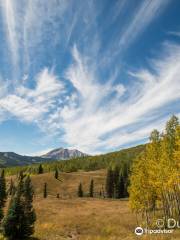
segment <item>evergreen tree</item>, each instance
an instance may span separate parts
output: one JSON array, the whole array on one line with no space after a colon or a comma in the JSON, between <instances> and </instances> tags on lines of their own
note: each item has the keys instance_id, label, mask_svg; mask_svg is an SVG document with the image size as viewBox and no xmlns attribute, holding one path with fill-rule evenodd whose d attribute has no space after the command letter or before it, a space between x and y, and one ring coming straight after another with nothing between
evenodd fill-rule
<instances>
[{"instance_id":1,"label":"evergreen tree","mask_svg":"<svg viewBox=\"0 0 180 240\"><path fill-rule=\"evenodd\" d=\"M99 196L102 197L102 193L100 189L99 194Z\"/></svg>"},{"instance_id":2,"label":"evergreen tree","mask_svg":"<svg viewBox=\"0 0 180 240\"><path fill-rule=\"evenodd\" d=\"M6 189L6 184L5 175L4 168L1 173L0 180L0 206L4 207L5 205L6 200L7 196Z\"/></svg>"},{"instance_id":3,"label":"evergreen tree","mask_svg":"<svg viewBox=\"0 0 180 240\"><path fill-rule=\"evenodd\" d=\"M22 229L22 225L25 219L24 214L23 207L19 193L15 193L17 194L12 198L10 202L8 211L6 216L3 221L2 225L3 229L3 233L5 237L7 237L8 240L12 240L23 239L21 235Z\"/></svg>"},{"instance_id":4,"label":"evergreen tree","mask_svg":"<svg viewBox=\"0 0 180 240\"><path fill-rule=\"evenodd\" d=\"M47 183L44 183L43 197L46 198L47 198Z\"/></svg>"},{"instance_id":5,"label":"evergreen tree","mask_svg":"<svg viewBox=\"0 0 180 240\"><path fill-rule=\"evenodd\" d=\"M0 205L0 224L4 216L3 209L2 205L1 207Z\"/></svg>"},{"instance_id":6,"label":"evergreen tree","mask_svg":"<svg viewBox=\"0 0 180 240\"><path fill-rule=\"evenodd\" d=\"M6 194L6 183L4 174L4 170L2 170L0 178L0 223L4 216L3 209L3 208L5 205L7 195Z\"/></svg>"},{"instance_id":7,"label":"evergreen tree","mask_svg":"<svg viewBox=\"0 0 180 240\"><path fill-rule=\"evenodd\" d=\"M130 183L129 178L127 178L123 177L124 183L124 197L129 197L129 192L128 191L129 185Z\"/></svg>"},{"instance_id":8,"label":"evergreen tree","mask_svg":"<svg viewBox=\"0 0 180 240\"><path fill-rule=\"evenodd\" d=\"M106 183L106 193L108 198L113 198L114 192L114 182L113 178L114 178L112 169L110 167L107 172Z\"/></svg>"},{"instance_id":9,"label":"evergreen tree","mask_svg":"<svg viewBox=\"0 0 180 240\"><path fill-rule=\"evenodd\" d=\"M42 164L40 164L38 170L38 174L42 174L43 173L43 169Z\"/></svg>"},{"instance_id":10,"label":"evergreen tree","mask_svg":"<svg viewBox=\"0 0 180 240\"><path fill-rule=\"evenodd\" d=\"M30 176L27 176L24 183L24 209L25 219L24 226L25 224L24 231L24 235L27 236L31 236L34 232L34 224L36 220L36 216L35 211L33 207L33 198L34 194L33 187L32 185Z\"/></svg>"},{"instance_id":11,"label":"evergreen tree","mask_svg":"<svg viewBox=\"0 0 180 240\"><path fill-rule=\"evenodd\" d=\"M3 233L5 237L10 240L21 240L25 239L31 235L32 235L33 231L33 226L35 219L35 215L32 206L32 190L30 180L28 177L24 184L24 175L20 173L19 180L19 181L15 195L12 196L7 213L7 214L2 223Z\"/></svg>"},{"instance_id":12,"label":"evergreen tree","mask_svg":"<svg viewBox=\"0 0 180 240\"><path fill-rule=\"evenodd\" d=\"M12 179L11 179L9 188L8 192L10 196L14 194L15 192L15 187Z\"/></svg>"},{"instance_id":13,"label":"evergreen tree","mask_svg":"<svg viewBox=\"0 0 180 240\"><path fill-rule=\"evenodd\" d=\"M118 189L118 198L123 198L124 196L125 188L124 184L124 180L123 176L120 176L119 180Z\"/></svg>"},{"instance_id":14,"label":"evergreen tree","mask_svg":"<svg viewBox=\"0 0 180 240\"><path fill-rule=\"evenodd\" d=\"M55 177L54 175L55 179L58 179L59 175L58 169L56 167L55 173Z\"/></svg>"},{"instance_id":15,"label":"evergreen tree","mask_svg":"<svg viewBox=\"0 0 180 240\"><path fill-rule=\"evenodd\" d=\"M89 195L90 197L94 197L94 183L93 178L90 183L89 191Z\"/></svg>"},{"instance_id":16,"label":"evergreen tree","mask_svg":"<svg viewBox=\"0 0 180 240\"><path fill-rule=\"evenodd\" d=\"M124 184L124 197L129 197L129 193L128 190L130 182L129 181L129 177L130 173L129 175L130 170L129 169L130 167L128 163L125 163L123 169L122 173Z\"/></svg>"},{"instance_id":17,"label":"evergreen tree","mask_svg":"<svg viewBox=\"0 0 180 240\"><path fill-rule=\"evenodd\" d=\"M118 195L119 189L119 171L120 171L118 166L116 166L113 172L113 183L114 189L113 196L114 198L118 198L119 196L118 197L119 193Z\"/></svg>"},{"instance_id":18,"label":"evergreen tree","mask_svg":"<svg viewBox=\"0 0 180 240\"><path fill-rule=\"evenodd\" d=\"M78 187L78 197L83 197L83 193L82 184L81 182Z\"/></svg>"}]
</instances>

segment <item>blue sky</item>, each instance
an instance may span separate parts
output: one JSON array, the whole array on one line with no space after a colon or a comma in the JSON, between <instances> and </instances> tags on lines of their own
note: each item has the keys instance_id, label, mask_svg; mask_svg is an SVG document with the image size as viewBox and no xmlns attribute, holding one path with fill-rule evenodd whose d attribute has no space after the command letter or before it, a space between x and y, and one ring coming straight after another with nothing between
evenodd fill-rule
<instances>
[{"instance_id":1,"label":"blue sky","mask_svg":"<svg viewBox=\"0 0 180 240\"><path fill-rule=\"evenodd\" d=\"M179 13L180 5L180 0L98 0L68 0L0 0L0 133L1 137L0 146L0 151L14 151L18 153L38 155L56 147L66 147L75 148L90 154L103 153L146 142L151 131L155 128L162 129L167 119L173 114L180 116L180 17Z\"/></svg>"}]
</instances>

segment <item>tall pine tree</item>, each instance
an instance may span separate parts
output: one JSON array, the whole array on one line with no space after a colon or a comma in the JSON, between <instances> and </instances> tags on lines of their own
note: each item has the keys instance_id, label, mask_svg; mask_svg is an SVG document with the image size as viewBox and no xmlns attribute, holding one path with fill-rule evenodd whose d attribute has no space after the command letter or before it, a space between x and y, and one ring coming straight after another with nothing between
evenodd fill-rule
<instances>
[{"instance_id":1,"label":"tall pine tree","mask_svg":"<svg viewBox=\"0 0 180 240\"><path fill-rule=\"evenodd\" d=\"M119 180L118 189L118 198L123 198L124 197L125 189L124 180L123 176L120 176Z\"/></svg>"},{"instance_id":2,"label":"tall pine tree","mask_svg":"<svg viewBox=\"0 0 180 240\"><path fill-rule=\"evenodd\" d=\"M45 198L47 198L47 183L44 183L43 196Z\"/></svg>"},{"instance_id":3,"label":"tall pine tree","mask_svg":"<svg viewBox=\"0 0 180 240\"><path fill-rule=\"evenodd\" d=\"M0 206L0 224L4 216L3 208L4 207Z\"/></svg>"},{"instance_id":4,"label":"tall pine tree","mask_svg":"<svg viewBox=\"0 0 180 240\"><path fill-rule=\"evenodd\" d=\"M55 179L58 179L59 175L58 169L56 167L55 172L55 176L54 174Z\"/></svg>"},{"instance_id":5,"label":"tall pine tree","mask_svg":"<svg viewBox=\"0 0 180 240\"><path fill-rule=\"evenodd\" d=\"M5 173L4 168L1 173L0 180L0 206L4 207L5 205L6 200L7 196L6 190L6 186Z\"/></svg>"},{"instance_id":6,"label":"tall pine tree","mask_svg":"<svg viewBox=\"0 0 180 240\"><path fill-rule=\"evenodd\" d=\"M6 217L4 219L2 225L3 229L3 233L4 235L8 240L23 239L22 232L22 226L24 222L25 218L24 216L23 205L21 201L21 196L19 190L18 191L15 196L11 199L9 206Z\"/></svg>"},{"instance_id":7,"label":"tall pine tree","mask_svg":"<svg viewBox=\"0 0 180 240\"><path fill-rule=\"evenodd\" d=\"M10 196L14 194L15 192L15 188L13 180L11 178L9 189L8 188L8 193Z\"/></svg>"},{"instance_id":8,"label":"tall pine tree","mask_svg":"<svg viewBox=\"0 0 180 240\"><path fill-rule=\"evenodd\" d=\"M89 195L90 197L94 197L94 180L92 179L90 183L89 191Z\"/></svg>"},{"instance_id":9,"label":"tall pine tree","mask_svg":"<svg viewBox=\"0 0 180 240\"><path fill-rule=\"evenodd\" d=\"M3 221L2 225L3 229L3 233L6 238L10 240L21 240L25 239L33 234L34 228L33 226L36 219L35 218L35 213L32 206L33 193L32 188L31 182L29 177L26 178L24 183L24 175L20 173L19 177L19 181L15 195L12 196L7 213L7 214Z\"/></svg>"},{"instance_id":10,"label":"tall pine tree","mask_svg":"<svg viewBox=\"0 0 180 240\"><path fill-rule=\"evenodd\" d=\"M78 187L78 197L83 197L83 193L82 184L81 182Z\"/></svg>"},{"instance_id":11,"label":"tall pine tree","mask_svg":"<svg viewBox=\"0 0 180 240\"><path fill-rule=\"evenodd\" d=\"M27 176L24 183L24 209L25 219L26 221L24 225L25 225L24 230L24 235L29 236L31 236L34 232L34 224L36 220L36 216L35 211L33 207L33 198L34 194L33 187L32 185L30 176Z\"/></svg>"},{"instance_id":12,"label":"tall pine tree","mask_svg":"<svg viewBox=\"0 0 180 240\"><path fill-rule=\"evenodd\" d=\"M119 171L120 171L118 166L116 166L113 172L113 183L114 189L113 196L114 198L118 198L119 186Z\"/></svg>"},{"instance_id":13,"label":"tall pine tree","mask_svg":"<svg viewBox=\"0 0 180 240\"><path fill-rule=\"evenodd\" d=\"M40 164L38 168L38 174L42 174L44 172L43 169L42 164Z\"/></svg>"},{"instance_id":14,"label":"tall pine tree","mask_svg":"<svg viewBox=\"0 0 180 240\"><path fill-rule=\"evenodd\" d=\"M107 172L106 183L106 193L108 198L113 198L114 192L114 182L113 178L114 178L112 169L110 167Z\"/></svg>"}]
</instances>

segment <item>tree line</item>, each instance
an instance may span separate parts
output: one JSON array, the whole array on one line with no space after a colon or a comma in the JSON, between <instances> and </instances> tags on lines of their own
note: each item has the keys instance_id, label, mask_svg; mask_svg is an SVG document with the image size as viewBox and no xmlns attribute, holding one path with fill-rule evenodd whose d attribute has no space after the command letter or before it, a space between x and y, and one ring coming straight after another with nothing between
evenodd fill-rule
<instances>
[{"instance_id":1,"label":"tree line","mask_svg":"<svg viewBox=\"0 0 180 240\"><path fill-rule=\"evenodd\" d=\"M117 166L113 168L109 168L107 172L106 183L106 196L109 198L123 198L128 197L128 190L127 192L128 186L128 173L126 172L121 172L118 166Z\"/></svg>"},{"instance_id":2,"label":"tree line","mask_svg":"<svg viewBox=\"0 0 180 240\"><path fill-rule=\"evenodd\" d=\"M78 158L67 160L46 162L39 164L32 164L27 166L7 167L6 170L6 175L13 175L17 174L21 171L33 175L39 174L39 170L40 164L43 170L43 172L53 172L57 169L61 171L62 172L75 172L79 170L88 171L92 171L102 169L106 169L117 164L120 168L125 164L130 166L132 162L136 157L138 155L144 150L145 146L146 145L139 145L139 146L127 149L102 155L94 156L89 156ZM40 171L42 170L41 168Z\"/></svg>"},{"instance_id":3,"label":"tree line","mask_svg":"<svg viewBox=\"0 0 180 240\"><path fill-rule=\"evenodd\" d=\"M105 185L105 189L106 190L102 189L97 193L96 191L96 196L107 198L117 198L115 199L125 198L129 196L128 192L129 178L128 173L128 169L124 167L123 170L118 167L120 166L116 166L112 167L109 167L107 170L106 180ZM94 192L95 184L93 178L90 182L88 195L87 193L84 193L83 186L81 182L79 184L77 192L78 197L82 197L86 196L93 197L95 196Z\"/></svg>"},{"instance_id":4,"label":"tree line","mask_svg":"<svg viewBox=\"0 0 180 240\"><path fill-rule=\"evenodd\" d=\"M94 187L94 181L95 180L91 179L89 187L89 190L88 194L85 195L92 198L95 196ZM81 197L85 197L84 196L83 186L81 182L79 184L77 193L78 197L83 198Z\"/></svg>"}]
</instances>

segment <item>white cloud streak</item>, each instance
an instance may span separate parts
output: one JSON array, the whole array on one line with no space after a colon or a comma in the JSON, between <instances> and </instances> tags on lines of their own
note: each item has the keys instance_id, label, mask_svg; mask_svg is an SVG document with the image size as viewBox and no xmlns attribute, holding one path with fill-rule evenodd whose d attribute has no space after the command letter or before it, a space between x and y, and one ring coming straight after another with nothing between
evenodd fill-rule
<instances>
[{"instance_id":1,"label":"white cloud streak","mask_svg":"<svg viewBox=\"0 0 180 240\"><path fill-rule=\"evenodd\" d=\"M170 0L158 0L154 1L150 0L144 0L146 1L142 1L141 5L137 9L132 17L132 18L128 24L125 28L120 39L119 44L120 47L125 46L127 47L130 43L134 41L136 37L142 33L145 29L164 9L167 5L169 1Z\"/></svg>"},{"instance_id":2,"label":"white cloud streak","mask_svg":"<svg viewBox=\"0 0 180 240\"><path fill-rule=\"evenodd\" d=\"M24 71L24 74L28 73L29 69L34 60L33 61L35 53L37 58L42 54L41 52L47 50L42 43L46 38L50 36L47 36L46 27L48 23L51 27L51 36L53 35L53 40L52 38L50 44L55 44L63 38L61 34L57 30L59 26L59 21L69 5L68 1L62 0L52 0L50 1L46 0L42 2L41 0L37 0L33 1L29 0L0 0L0 7L3 19L3 24L4 30L6 34L7 41L10 52L12 63L12 69L14 81L21 76L21 71Z\"/></svg>"},{"instance_id":3,"label":"white cloud streak","mask_svg":"<svg viewBox=\"0 0 180 240\"><path fill-rule=\"evenodd\" d=\"M130 73L135 82L127 90L130 94L129 98L125 100L114 95L113 98L108 99L108 96L114 93L114 88L113 84L109 85L109 86L98 84L98 80L94 81L88 77L90 76L94 76L88 64L83 59L76 49L76 54L73 52L75 63L67 70L69 79L73 84L80 95L80 101L78 107L71 102L60 111L58 116L61 120L61 127L63 127L65 134L63 139L71 146L75 146L87 152L96 151L103 148L109 149L114 146L119 147L126 142L130 142L133 140L139 140L145 137L156 125L160 126L156 119L157 110L160 110L168 104L172 103L180 98L180 81L179 77L180 73L180 46L168 44L166 43L164 47L166 49L160 58L152 60L151 64L153 68L153 72L146 69L142 69L134 73ZM127 129L130 125L134 125L134 129L131 133ZM135 96L132 91L133 87L139 88ZM147 122L148 126L141 125L143 122ZM162 125L161 117L160 120ZM139 123L141 123L139 128Z\"/></svg>"},{"instance_id":4,"label":"white cloud streak","mask_svg":"<svg viewBox=\"0 0 180 240\"><path fill-rule=\"evenodd\" d=\"M0 1L0 5L2 12L3 20L6 26L6 31L7 39L9 43L9 47L12 55L12 60L13 64L17 67L19 60L18 53L19 43L17 33L17 25L16 27L17 20L16 22L15 8L14 1L8 0L2 0Z\"/></svg>"},{"instance_id":5,"label":"white cloud streak","mask_svg":"<svg viewBox=\"0 0 180 240\"><path fill-rule=\"evenodd\" d=\"M98 52L101 48L101 41L96 21L97 13L93 1L88 1L87 5L81 0L78 8L71 1L61 0L42 1L20 0L0 0L0 4L7 38L13 64L15 69L22 72L20 81L11 90L9 82L0 79L4 83L0 87L0 122L13 117L26 122L35 123L46 133L53 134L70 147L75 147L90 154L121 147L123 144L144 139L154 127L161 127L163 122L168 117L159 115L168 104L172 104L180 99L180 45L168 43L164 44L164 53L150 62L152 71L147 68L129 72L130 81L129 85L122 84L123 80L119 74L119 70L108 77L101 76L98 65L101 60ZM115 46L109 49L109 53L104 49L101 57L114 59L114 52L116 56L129 47L161 13L168 4L170 0L143 0L128 17L116 36L116 41L110 39L109 44ZM52 71L41 63L53 53L55 58L61 53L58 62L60 69L63 62L63 51L71 51L72 62L58 74L65 79L65 83ZM117 10L110 24L114 24L127 6L127 2L123 0L113 7L113 13L117 6ZM58 54L53 52L59 44L60 47ZM67 82L71 88L66 87ZM178 113L177 107L173 109ZM50 61L57 61L51 58Z\"/></svg>"},{"instance_id":6,"label":"white cloud streak","mask_svg":"<svg viewBox=\"0 0 180 240\"><path fill-rule=\"evenodd\" d=\"M56 104L56 97L63 94L63 85L52 72L48 71L48 69L45 69L37 75L36 80L36 85L34 89L32 89L22 86L15 89L14 93L10 94L0 99L0 110L7 114L6 118L10 115L16 117L22 121L34 122L38 123L43 120L44 115L50 111Z\"/></svg>"}]
</instances>

